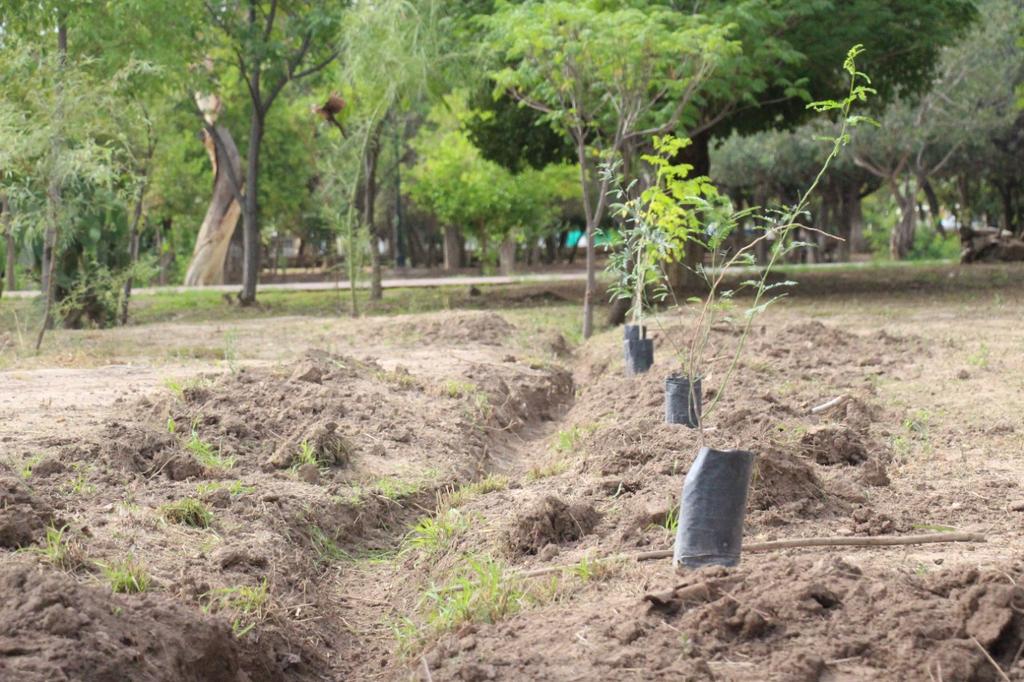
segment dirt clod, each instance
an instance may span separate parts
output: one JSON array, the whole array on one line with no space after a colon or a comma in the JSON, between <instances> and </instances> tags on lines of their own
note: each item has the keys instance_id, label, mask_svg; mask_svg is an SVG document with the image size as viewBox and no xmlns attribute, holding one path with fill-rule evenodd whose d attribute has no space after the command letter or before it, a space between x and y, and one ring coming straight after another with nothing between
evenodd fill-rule
<instances>
[{"instance_id":1,"label":"dirt clod","mask_svg":"<svg viewBox=\"0 0 1024 682\"><path fill-rule=\"evenodd\" d=\"M554 496L547 496L517 517L506 534L506 543L510 551L515 554L536 554L549 544L560 544L576 540L593 530L600 518L597 512L590 504L579 502L569 504Z\"/></svg>"},{"instance_id":2,"label":"dirt clod","mask_svg":"<svg viewBox=\"0 0 1024 682\"><path fill-rule=\"evenodd\" d=\"M869 458L861 435L846 427L828 426L810 428L804 435L801 440L804 455L823 465L846 464L859 464Z\"/></svg>"},{"instance_id":3,"label":"dirt clod","mask_svg":"<svg viewBox=\"0 0 1024 682\"><path fill-rule=\"evenodd\" d=\"M151 595L123 598L97 587L83 584L62 573L18 565L5 567L0 574L0 590L6 596L0 605L0 640L4 655L0 668L5 678L41 682L45 680L124 680L241 682L241 680L269 680L274 666L256 647L242 654L242 645L225 621L204 616L200 610L179 605L164 596Z\"/></svg>"}]
</instances>

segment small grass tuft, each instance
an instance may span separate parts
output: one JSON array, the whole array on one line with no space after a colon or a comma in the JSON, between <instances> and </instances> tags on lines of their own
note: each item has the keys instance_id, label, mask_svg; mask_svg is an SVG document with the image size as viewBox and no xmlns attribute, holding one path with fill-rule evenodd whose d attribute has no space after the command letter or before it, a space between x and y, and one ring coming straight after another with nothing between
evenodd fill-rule
<instances>
[{"instance_id":1,"label":"small grass tuft","mask_svg":"<svg viewBox=\"0 0 1024 682\"><path fill-rule=\"evenodd\" d=\"M81 566L85 563L83 550L79 542L70 534L68 526L56 527L51 525L47 527L43 544L39 547L25 548L23 551L38 555L46 561L58 568L66 570L73 570Z\"/></svg>"},{"instance_id":2,"label":"small grass tuft","mask_svg":"<svg viewBox=\"0 0 1024 682\"><path fill-rule=\"evenodd\" d=\"M194 498L186 498L176 502L163 505L160 509L163 516L168 520L172 522L196 528L207 528L213 523L214 515L203 502Z\"/></svg>"},{"instance_id":3,"label":"small grass tuft","mask_svg":"<svg viewBox=\"0 0 1024 682\"><path fill-rule=\"evenodd\" d=\"M489 557L467 557L463 573L444 586L429 588L421 598L418 607L425 625L421 627L412 619L405 618L392 628L398 641L398 651L408 657L420 651L430 642L469 623L481 623L492 624L521 610L526 600L526 595L519 581L507 576L505 565Z\"/></svg>"},{"instance_id":4,"label":"small grass tuft","mask_svg":"<svg viewBox=\"0 0 1024 682\"><path fill-rule=\"evenodd\" d=\"M96 562L114 593L141 593L147 591L151 584L151 578L148 572L140 562L130 556L110 563Z\"/></svg>"},{"instance_id":5,"label":"small grass tuft","mask_svg":"<svg viewBox=\"0 0 1024 682\"><path fill-rule=\"evenodd\" d=\"M480 480L465 484L440 496L437 507L439 513L445 510L460 507L472 499L485 494L506 489L509 483L508 477L501 475L490 474Z\"/></svg>"},{"instance_id":6,"label":"small grass tuft","mask_svg":"<svg viewBox=\"0 0 1024 682\"><path fill-rule=\"evenodd\" d=\"M470 527L469 519L456 509L449 509L434 516L422 517L405 538L400 554L412 551L418 551L428 555L441 552L449 548L454 541Z\"/></svg>"},{"instance_id":7,"label":"small grass tuft","mask_svg":"<svg viewBox=\"0 0 1024 682\"><path fill-rule=\"evenodd\" d=\"M445 381L442 386L442 393L451 398L458 398L475 394L478 390L477 385L471 382L455 380L450 379Z\"/></svg>"},{"instance_id":8,"label":"small grass tuft","mask_svg":"<svg viewBox=\"0 0 1024 682\"><path fill-rule=\"evenodd\" d=\"M237 638L242 638L267 617L270 597L268 581L264 578L258 586L239 586L214 589L202 595L201 600L205 603L203 609L207 612L227 612L233 616L232 631Z\"/></svg>"},{"instance_id":9,"label":"small grass tuft","mask_svg":"<svg viewBox=\"0 0 1024 682\"><path fill-rule=\"evenodd\" d=\"M568 468L569 464L566 460L557 460L548 464L531 467L527 474L527 480L534 481L558 475L565 472Z\"/></svg>"},{"instance_id":10,"label":"small grass tuft","mask_svg":"<svg viewBox=\"0 0 1024 682\"><path fill-rule=\"evenodd\" d=\"M223 457L219 451L210 444L202 440L199 436L197 432L193 429L190 439L185 447L201 465L209 469L218 470L227 470L232 468L235 463L235 457Z\"/></svg>"},{"instance_id":11,"label":"small grass tuft","mask_svg":"<svg viewBox=\"0 0 1024 682\"><path fill-rule=\"evenodd\" d=\"M256 487L252 485L248 485L239 480L234 480L227 484L222 481L214 481L202 482L197 485L196 494L201 496L223 488L227 489L231 497L238 497L256 492Z\"/></svg>"}]
</instances>

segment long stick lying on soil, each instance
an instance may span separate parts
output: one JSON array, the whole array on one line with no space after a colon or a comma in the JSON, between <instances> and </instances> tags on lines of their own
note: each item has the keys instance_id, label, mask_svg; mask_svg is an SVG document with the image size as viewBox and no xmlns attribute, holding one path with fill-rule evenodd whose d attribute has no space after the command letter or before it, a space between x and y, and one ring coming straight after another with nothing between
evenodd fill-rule
<instances>
[{"instance_id":1,"label":"long stick lying on soil","mask_svg":"<svg viewBox=\"0 0 1024 682\"><path fill-rule=\"evenodd\" d=\"M959 542L987 542L986 538L983 534L964 532L948 532L901 536L879 536L851 537L845 536L800 538L745 544L742 549L748 552L803 547L842 546L886 546ZM673 557L673 549L648 551L634 554L611 555L600 560L605 561L623 559L632 559L639 562ZM515 577L527 578L570 570L576 565L563 565L542 568L515 574Z\"/></svg>"}]
</instances>

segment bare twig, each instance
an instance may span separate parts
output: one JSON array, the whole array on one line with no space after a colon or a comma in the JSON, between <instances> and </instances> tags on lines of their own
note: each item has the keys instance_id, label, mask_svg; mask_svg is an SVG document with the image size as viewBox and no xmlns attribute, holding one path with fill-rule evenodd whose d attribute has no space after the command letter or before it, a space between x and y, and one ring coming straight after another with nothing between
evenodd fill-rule
<instances>
[{"instance_id":1,"label":"bare twig","mask_svg":"<svg viewBox=\"0 0 1024 682\"><path fill-rule=\"evenodd\" d=\"M850 399L849 395L844 394L811 408L810 413L815 415L828 411L845 403Z\"/></svg>"}]
</instances>

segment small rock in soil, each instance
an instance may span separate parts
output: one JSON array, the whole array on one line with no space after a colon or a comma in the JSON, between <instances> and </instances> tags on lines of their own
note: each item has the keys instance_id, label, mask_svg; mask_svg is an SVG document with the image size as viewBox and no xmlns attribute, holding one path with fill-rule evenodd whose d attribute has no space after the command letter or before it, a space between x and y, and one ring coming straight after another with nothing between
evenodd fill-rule
<instances>
[{"instance_id":1,"label":"small rock in soil","mask_svg":"<svg viewBox=\"0 0 1024 682\"><path fill-rule=\"evenodd\" d=\"M870 459L861 467L860 477L863 482L869 485L879 487L884 487L890 485L890 478L888 477L885 465L879 459Z\"/></svg>"},{"instance_id":2,"label":"small rock in soil","mask_svg":"<svg viewBox=\"0 0 1024 682\"><path fill-rule=\"evenodd\" d=\"M557 545L550 543L538 552L538 558L543 561L550 561L558 555L560 550Z\"/></svg>"},{"instance_id":3,"label":"small rock in soil","mask_svg":"<svg viewBox=\"0 0 1024 682\"><path fill-rule=\"evenodd\" d=\"M211 507L220 508L225 508L229 506L231 501L231 496L229 491L225 488L218 488L211 491L203 497L203 501Z\"/></svg>"},{"instance_id":4,"label":"small rock in soil","mask_svg":"<svg viewBox=\"0 0 1024 682\"><path fill-rule=\"evenodd\" d=\"M1010 510L1018 512L1024 511L1024 500L1018 500L1013 502L1012 502L1010 506Z\"/></svg>"},{"instance_id":5,"label":"small rock in soil","mask_svg":"<svg viewBox=\"0 0 1024 682\"><path fill-rule=\"evenodd\" d=\"M298 478L304 482L311 484L317 484L320 479L320 473L319 469L315 464L307 463L300 466L297 471Z\"/></svg>"},{"instance_id":6,"label":"small rock in soil","mask_svg":"<svg viewBox=\"0 0 1024 682\"><path fill-rule=\"evenodd\" d=\"M314 383L321 384L323 377L323 370L315 364L308 362L299 365L291 375L291 381Z\"/></svg>"}]
</instances>

